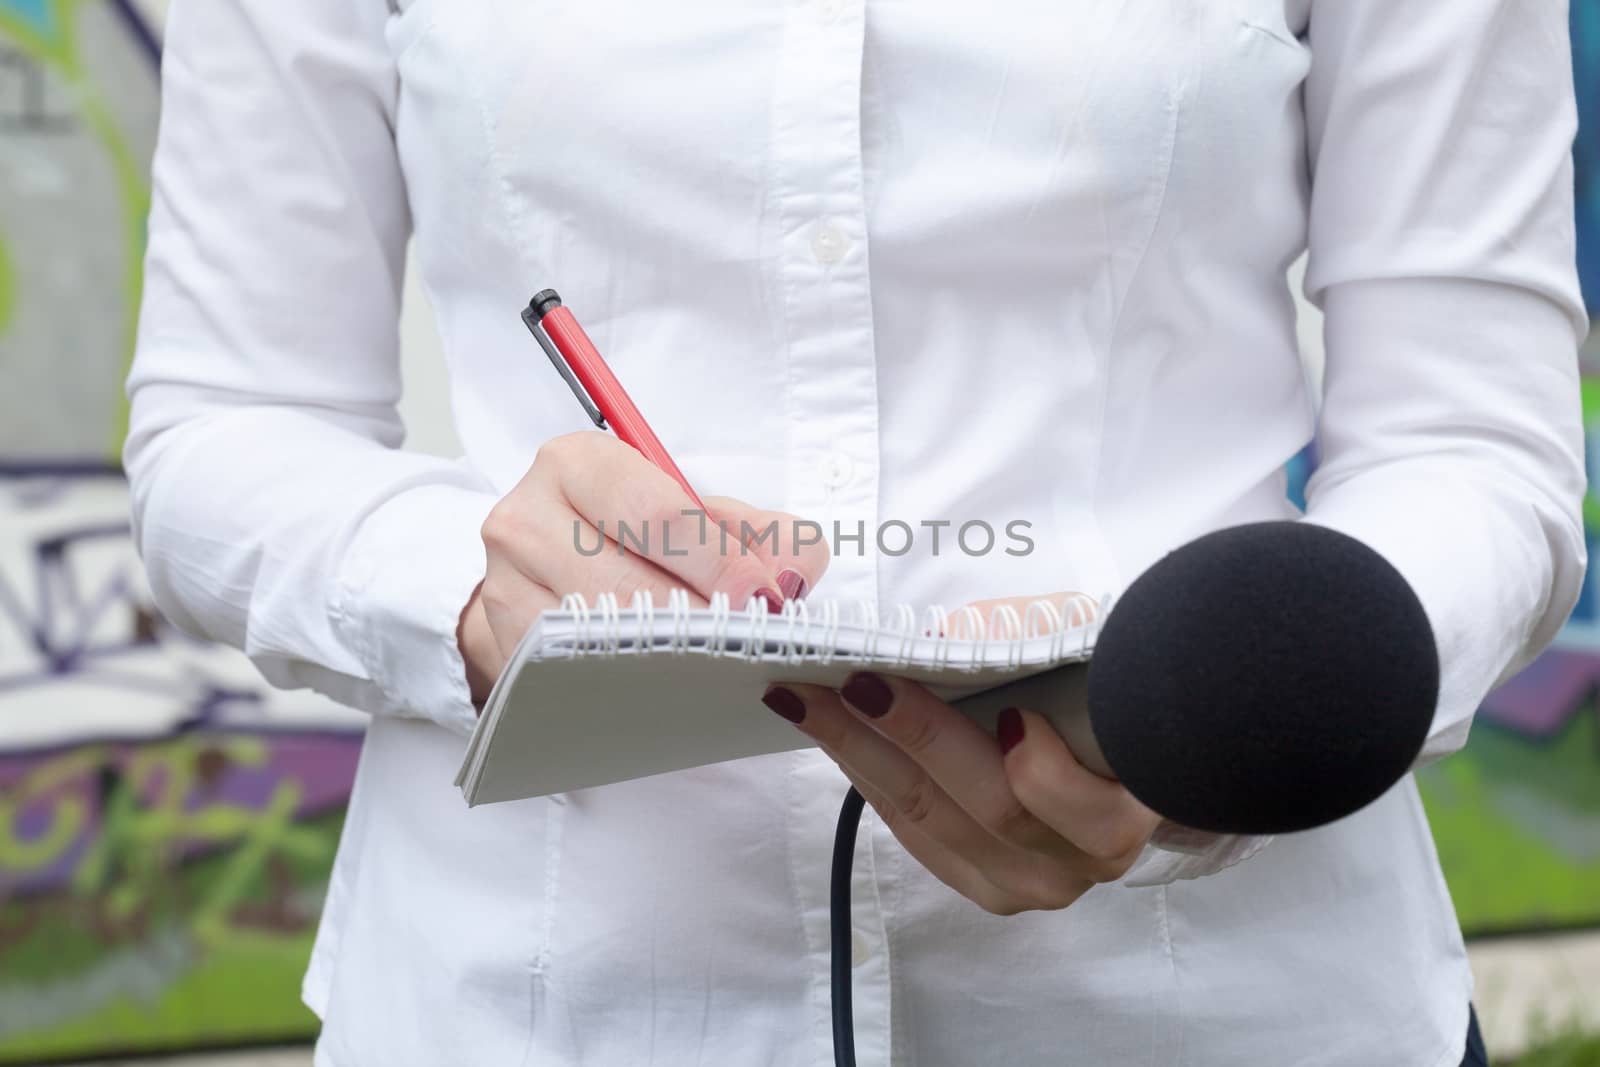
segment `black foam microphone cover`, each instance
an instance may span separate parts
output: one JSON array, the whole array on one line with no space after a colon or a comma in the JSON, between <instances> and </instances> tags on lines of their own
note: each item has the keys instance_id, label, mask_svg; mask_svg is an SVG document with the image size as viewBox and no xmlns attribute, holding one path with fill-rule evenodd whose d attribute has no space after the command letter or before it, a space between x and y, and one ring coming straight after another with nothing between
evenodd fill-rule
<instances>
[{"instance_id":1,"label":"black foam microphone cover","mask_svg":"<svg viewBox=\"0 0 1600 1067\"><path fill-rule=\"evenodd\" d=\"M1434 637L1421 603L1400 573L1373 549L1346 534L1308 522L1276 521L1235 526L1207 534L1163 557L1123 591L1103 625L1087 673L1089 718L1109 767L1137 798L1168 819L1196 829L1229 833L1282 833L1320 826L1353 813L1379 797L1407 772L1425 739L1438 699L1439 663Z\"/></svg>"}]
</instances>

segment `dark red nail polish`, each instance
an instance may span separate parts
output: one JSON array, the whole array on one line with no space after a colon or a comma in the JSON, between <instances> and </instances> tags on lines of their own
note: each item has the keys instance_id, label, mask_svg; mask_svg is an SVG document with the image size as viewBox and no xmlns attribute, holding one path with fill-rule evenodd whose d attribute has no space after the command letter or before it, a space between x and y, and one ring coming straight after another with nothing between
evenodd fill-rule
<instances>
[{"instance_id":1,"label":"dark red nail polish","mask_svg":"<svg viewBox=\"0 0 1600 1067\"><path fill-rule=\"evenodd\" d=\"M806 580L798 571L791 569L786 569L778 575L777 582L780 591L786 599L803 599L809 588Z\"/></svg>"},{"instance_id":2,"label":"dark red nail polish","mask_svg":"<svg viewBox=\"0 0 1600 1067\"><path fill-rule=\"evenodd\" d=\"M996 734L1002 755L1006 754L1022 740L1024 735L1024 723L1019 710L1015 707L1004 709L998 717Z\"/></svg>"},{"instance_id":3,"label":"dark red nail polish","mask_svg":"<svg viewBox=\"0 0 1600 1067\"><path fill-rule=\"evenodd\" d=\"M841 697L851 706L868 717L879 718L888 711L893 700L893 693L882 679L872 673L857 673L851 675L840 690Z\"/></svg>"},{"instance_id":4,"label":"dark red nail polish","mask_svg":"<svg viewBox=\"0 0 1600 1067\"><path fill-rule=\"evenodd\" d=\"M778 686L768 688L761 700L768 708L794 724L799 724L805 719L805 705L792 690Z\"/></svg>"},{"instance_id":5,"label":"dark red nail polish","mask_svg":"<svg viewBox=\"0 0 1600 1067\"><path fill-rule=\"evenodd\" d=\"M756 591L753 596L765 603L769 614L781 614L783 608L784 598L779 592L764 588Z\"/></svg>"}]
</instances>

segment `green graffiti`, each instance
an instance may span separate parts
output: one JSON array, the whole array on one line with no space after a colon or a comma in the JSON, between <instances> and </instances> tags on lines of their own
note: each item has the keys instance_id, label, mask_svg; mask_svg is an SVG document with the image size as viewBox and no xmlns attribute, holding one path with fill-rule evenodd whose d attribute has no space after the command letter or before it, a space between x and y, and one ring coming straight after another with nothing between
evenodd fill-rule
<instances>
[{"instance_id":1,"label":"green graffiti","mask_svg":"<svg viewBox=\"0 0 1600 1067\"><path fill-rule=\"evenodd\" d=\"M97 745L87 746L51 761L24 778L16 788L0 793L0 870L21 873L44 868L68 852L88 825L89 807L87 800L79 794L69 793L53 806L50 823L43 829L23 838L18 831L21 813L35 800L88 775L106 759L106 748Z\"/></svg>"},{"instance_id":2,"label":"green graffiti","mask_svg":"<svg viewBox=\"0 0 1600 1067\"><path fill-rule=\"evenodd\" d=\"M299 782L280 778L261 808L225 803L212 796L206 768L260 769L268 764L269 743L247 736L208 738L184 736L142 748L119 762L109 746L88 746L42 764L0 795L0 869L19 875L43 869L69 856L88 831L92 784L114 767L96 831L70 871L70 894L91 926L112 942L148 929L151 918L186 916L188 932L202 945L215 945L231 933L240 909L276 866L318 869L332 864L332 844L321 830L300 825L295 817L304 793ZM185 892L175 900L179 862L185 848L223 857L198 893ZM21 814L49 798L50 818L45 830L23 837L18 830Z\"/></svg>"},{"instance_id":3,"label":"green graffiti","mask_svg":"<svg viewBox=\"0 0 1600 1067\"><path fill-rule=\"evenodd\" d=\"M343 810L301 815L305 785L291 774L275 775L272 738L226 732L185 734L150 742L93 744L44 757L0 789L0 1019L0 1063L22 1063L124 1050L165 1048L195 1041L303 1039L316 1033L316 1021L299 1002L298 992L312 944L315 916L327 884L343 821ZM15 893L4 890L46 872L50 881ZM243 790L226 788L236 773L258 784Z\"/></svg>"},{"instance_id":4,"label":"green graffiti","mask_svg":"<svg viewBox=\"0 0 1600 1067\"><path fill-rule=\"evenodd\" d=\"M114 924L151 909L171 883L174 844L181 842L230 847L228 862L199 899L190 902L191 931L201 943L215 944L228 930L230 917L275 854L306 860L331 860L321 835L297 829L293 818L303 793L297 781L279 780L263 810L213 802L195 808L200 760L218 753L232 765L244 768L264 766L268 753L266 743L254 738L235 737L216 743L202 743L186 738L142 750L128 764L125 782L108 800L100 833L74 874L73 889L83 898L101 898ZM147 793L160 787L152 803Z\"/></svg>"}]
</instances>

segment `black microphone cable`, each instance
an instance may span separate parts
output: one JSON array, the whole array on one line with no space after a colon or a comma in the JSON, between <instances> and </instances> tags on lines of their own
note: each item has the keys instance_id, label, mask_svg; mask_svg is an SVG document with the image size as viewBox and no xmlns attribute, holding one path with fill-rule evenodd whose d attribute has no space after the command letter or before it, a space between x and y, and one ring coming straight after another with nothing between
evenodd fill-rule
<instances>
[{"instance_id":1,"label":"black microphone cable","mask_svg":"<svg viewBox=\"0 0 1600 1067\"><path fill-rule=\"evenodd\" d=\"M837 823L830 880L831 992L834 1059L836 1067L856 1067L853 1027L852 982L852 933L850 896L854 849L859 821L864 807L864 797L852 786L844 799Z\"/></svg>"}]
</instances>

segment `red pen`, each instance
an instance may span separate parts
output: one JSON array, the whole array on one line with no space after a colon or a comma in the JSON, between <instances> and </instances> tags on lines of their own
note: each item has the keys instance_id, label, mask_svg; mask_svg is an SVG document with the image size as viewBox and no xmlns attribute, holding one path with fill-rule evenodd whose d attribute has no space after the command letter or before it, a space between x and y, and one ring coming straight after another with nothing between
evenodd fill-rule
<instances>
[{"instance_id":1,"label":"red pen","mask_svg":"<svg viewBox=\"0 0 1600 1067\"><path fill-rule=\"evenodd\" d=\"M573 315L553 289L538 291L521 317L598 429L612 429L620 439L637 450L658 468L673 478L702 512L710 514Z\"/></svg>"}]
</instances>

